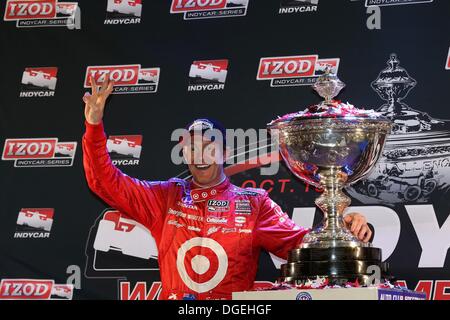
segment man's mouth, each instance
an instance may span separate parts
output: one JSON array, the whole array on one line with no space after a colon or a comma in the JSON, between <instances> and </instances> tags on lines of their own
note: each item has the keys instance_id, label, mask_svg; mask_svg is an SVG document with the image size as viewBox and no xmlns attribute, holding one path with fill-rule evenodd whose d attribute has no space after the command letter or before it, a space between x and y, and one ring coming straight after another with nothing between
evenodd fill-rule
<instances>
[{"instance_id":1,"label":"man's mouth","mask_svg":"<svg viewBox=\"0 0 450 320\"><path fill-rule=\"evenodd\" d=\"M199 170L206 170L212 165L205 164L201 164L203 165L195 165L195 168Z\"/></svg>"}]
</instances>

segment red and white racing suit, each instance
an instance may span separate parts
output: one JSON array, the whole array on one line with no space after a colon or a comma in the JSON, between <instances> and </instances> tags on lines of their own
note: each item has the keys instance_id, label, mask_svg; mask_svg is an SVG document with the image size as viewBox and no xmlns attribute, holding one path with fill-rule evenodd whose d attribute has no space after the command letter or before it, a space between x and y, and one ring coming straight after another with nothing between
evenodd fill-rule
<instances>
[{"instance_id":1,"label":"red and white racing suit","mask_svg":"<svg viewBox=\"0 0 450 320\"><path fill-rule=\"evenodd\" d=\"M193 183L185 180L173 178L167 181L149 182L130 177L122 172L112 164L106 146L106 137L102 123L94 126L85 121L86 131L82 141L83 151L83 163L88 184L91 190L101 198L110 206L129 216L149 229L157 244L162 288L160 299L181 299L188 297L199 299L231 299L231 292L249 290L253 287L257 269L260 250L265 249L279 257L286 259L288 251L298 245L309 230L296 225L268 195L264 189L240 188L230 183L228 179L217 185L209 188L199 188Z\"/></svg>"}]
</instances>

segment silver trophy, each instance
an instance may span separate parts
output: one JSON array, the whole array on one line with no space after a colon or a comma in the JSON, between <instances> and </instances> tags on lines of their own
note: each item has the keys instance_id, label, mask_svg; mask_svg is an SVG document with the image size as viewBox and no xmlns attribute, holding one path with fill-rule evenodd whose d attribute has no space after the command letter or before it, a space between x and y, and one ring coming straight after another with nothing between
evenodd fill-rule
<instances>
[{"instance_id":1,"label":"silver trophy","mask_svg":"<svg viewBox=\"0 0 450 320\"><path fill-rule=\"evenodd\" d=\"M369 174L382 153L386 138L392 127L391 121L372 110L357 109L350 105L332 100L346 85L327 69L325 74L319 77L313 88L325 100L301 112L286 115L269 123L268 127L274 137L278 137L280 152L285 162L292 173L305 182L323 190L322 194L314 201L324 214L323 221L304 237L300 247L290 252L288 263L282 266L282 280L289 282L306 279L316 276L326 276L345 281L352 281L356 278L363 282L367 279L367 266L378 265L387 273L387 266L381 263L381 250L359 240L352 234L343 221L343 212L351 203L350 198L343 192L343 188L362 179Z\"/></svg>"}]
</instances>

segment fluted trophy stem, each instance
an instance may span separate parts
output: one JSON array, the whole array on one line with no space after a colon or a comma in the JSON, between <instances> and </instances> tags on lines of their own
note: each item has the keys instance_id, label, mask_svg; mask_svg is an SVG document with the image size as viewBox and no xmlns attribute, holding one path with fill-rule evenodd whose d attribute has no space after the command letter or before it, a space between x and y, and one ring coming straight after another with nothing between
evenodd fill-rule
<instances>
[{"instance_id":1,"label":"fluted trophy stem","mask_svg":"<svg viewBox=\"0 0 450 320\"><path fill-rule=\"evenodd\" d=\"M322 174L321 184L323 185L323 192L321 196L315 200L316 205L321 209L324 215L323 224L323 228L335 234L338 229L345 228L342 217L345 208L349 206L351 199L342 192L342 189L347 178L348 177L344 175L338 170L331 168Z\"/></svg>"},{"instance_id":2,"label":"fluted trophy stem","mask_svg":"<svg viewBox=\"0 0 450 320\"><path fill-rule=\"evenodd\" d=\"M320 197L315 200L315 204L320 208L323 213L323 220L313 231L306 235L301 245L302 248L341 246L347 247L364 246L368 246L351 234L343 220L343 214L345 210L350 204L351 200L342 190L348 178L346 174L342 172L341 168L332 168L324 170L320 173L321 178L319 183L323 186L323 191Z\"/></svg>"},{"instance_id":3,"label":"fluted trophy stem","mask_svg":"<svg viewBox=\"0 0 450 320\"><path fill-rule=\"evenodd\" d=\"M345 227L342 216L344 211L350 203L350 198L345 195L341 190L337 189L329 189L327 188L320 197L315 200L316 205L321 209L324 215L323 222L323 227L324 229L333 233L336 233L338 229Z\"/></svg>"}]
</instances>

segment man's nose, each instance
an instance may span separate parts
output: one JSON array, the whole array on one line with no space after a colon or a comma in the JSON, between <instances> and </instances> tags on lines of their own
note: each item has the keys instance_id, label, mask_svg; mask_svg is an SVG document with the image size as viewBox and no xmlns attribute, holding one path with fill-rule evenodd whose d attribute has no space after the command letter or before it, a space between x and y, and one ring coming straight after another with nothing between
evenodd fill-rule
<instances>
[{"instance_id":1,"label":"man's nose","mask_svg":"<svg viewBox=\"0 0 450 320\"><path fill-rule=\"evenodd\" d=\"M203 155L202 151L196 151L194 154L194 164L201 164L203 160Z\"/></svg>"}]
</instances>

